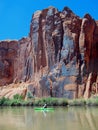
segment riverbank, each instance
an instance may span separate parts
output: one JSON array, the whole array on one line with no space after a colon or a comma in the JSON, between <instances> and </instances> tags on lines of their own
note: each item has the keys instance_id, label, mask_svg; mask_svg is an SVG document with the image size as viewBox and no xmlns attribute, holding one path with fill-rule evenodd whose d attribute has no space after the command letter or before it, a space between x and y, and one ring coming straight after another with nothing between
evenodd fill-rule
<instances>
[{"instance_id":1,"label":"riverbank","mask_svg":"<svg viewBox=\"0 0 98 130\"><path fill-rule=\"evenodd\" d=\"M13 99L9 99L4 97L0 99L0 106L43 106L46 102L48 106L87 106L85 105L90 106L98 106L98 97L90 98L86 100L84 99L76 99L70 100L63 98L50 98L52 97L44 98L34 98L26 100L23 100L21 96L16 95Z\"/></svg>"}]
</instances>

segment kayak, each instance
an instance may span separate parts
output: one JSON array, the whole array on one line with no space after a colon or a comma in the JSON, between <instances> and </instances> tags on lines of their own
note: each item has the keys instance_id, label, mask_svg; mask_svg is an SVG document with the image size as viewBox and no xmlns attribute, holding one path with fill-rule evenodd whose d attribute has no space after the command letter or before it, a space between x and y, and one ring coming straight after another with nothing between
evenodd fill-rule
<instances>
[{"instance_id":1,"label":"kayak","mask_svg":"<svg viewBox=\"0 0 98 130\"><path fill-rule=\"evenodd\" d=\"M35 107L34 110L38 110L47 111L53 111L55 109L53 108L47 108L39 107Z\"/></svg>"}]
</instances>

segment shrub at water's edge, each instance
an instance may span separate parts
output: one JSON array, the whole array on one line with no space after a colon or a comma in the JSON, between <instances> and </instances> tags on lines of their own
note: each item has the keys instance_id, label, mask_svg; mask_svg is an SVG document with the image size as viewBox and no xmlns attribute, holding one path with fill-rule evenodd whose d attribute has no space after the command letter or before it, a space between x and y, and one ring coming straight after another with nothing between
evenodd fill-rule
<instances>
[{"instance_id":1,"label":"shrub at water's edge","mask_svg":"<svg viewBox=\"0 0 98 130\"><path fill-rule=\"evenodd\" d=\"M28 100L27 101L23 100L23 97L17 94L16 94L13 99L9 99L4 97L0 99L0 106L38 106L42 107L46 102L48 106L86 106L84 105L89 106L98 106L98 97L87 99L88 100L82 99L76 99L70 100L63 98L50 98L52 97L44 98L34 98L36 97L31 98Z\"/></svg>"},{"instance_id":2,"label":"shrub at water's edge","mask_svg":"<svg viewBox=\"0 0 98 130\"><path fill-rule=\"evenodd\" d=\"M9 99L4 97L0 99L0 106L43 106L46 102L48 106L67 106L68 104L68 100L67 99L59 98L49 98L51 97L47 98L43 98L39 99L40 98L36 98L32 97L34 98L28 100L27 101L23 100L22 96L21 98L18 94L16 95L15 95L13 99Z\"/></svg>"},{"instance_id":3,"label":"shrub at water's edge","mask_svg":"<svg viewBox=\"0 0 98 130\"><path fill-rule=\"evenodd\" d=\"M46 102L48 106L67 106L68 104L68 100L67 99L59 98L52 98L48 97L50 98L43 98L35 100L34 105L37 106L43 106Z\"/></svg>"}]
</instances>

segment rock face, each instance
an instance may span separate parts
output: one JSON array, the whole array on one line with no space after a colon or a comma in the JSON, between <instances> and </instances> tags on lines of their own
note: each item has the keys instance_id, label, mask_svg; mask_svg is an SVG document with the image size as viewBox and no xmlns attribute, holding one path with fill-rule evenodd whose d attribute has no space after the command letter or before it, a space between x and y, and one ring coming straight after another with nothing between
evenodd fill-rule
<instances>
[{"instance_id":1,"label":"rock face","mask_svg":"<svg viewBox=\"0 0 98 130\"><path fill-rule=\"evenodd\" d=\"M18 41L1 41L0 44L0 84L2 87L6 84L6 89L8 84L15 83L13 84L25 82L24 83L32 84L29 91L34 89L33 95L41 97L44 96L52 96L57 97L76 98L83 97L88 98L93 94L97 94L98 84L98 26L98 21L94 21L94 19L88 14L85 15L83 19L80 18L73 13L69 8L65 7L62 12L58 11L55 7L50 7L41 11L35 12L32 17L29 36Z\"/></svg>"}]
</instances>

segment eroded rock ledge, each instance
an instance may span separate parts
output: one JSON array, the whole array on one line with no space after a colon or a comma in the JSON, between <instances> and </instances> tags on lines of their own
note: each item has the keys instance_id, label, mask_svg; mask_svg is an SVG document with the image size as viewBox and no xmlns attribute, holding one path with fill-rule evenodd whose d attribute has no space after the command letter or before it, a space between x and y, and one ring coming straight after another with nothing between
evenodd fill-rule
<instances>
[{"instance_id":1,"label":"eroded rock ledge","mask_svg":"<svg viewBox=\"0 0 98 130\"><path fill-rule=\"evenodd\" d=\"M97 94L98 88L98 21L95 21L88 13L82 19L74 14L68 7L65 7L62 12L58 11L55 7L50 7L41 11L38 11L33 14L30 26L30 31L29 36L18 41L1 41L0 44L0 87L1 85L0 97L4 96L6 97L12 98L12 95L16 94L16 92L23 95L26 95L26 92L31 92L35 96L41 97L44 96L65 97L68 98L78 98L83 97L87 98L92 95ZM23 87L23 93L19 91L23 84L25 84L25 87ZM17 90L13 90L13 93L11 88L17 88ZM4 95L4 90L7 91L7 97L5 91ZM6 90L11 89L9 92ZM8 94L10 92L13 94Z\"/></svg>"}]
</instances>

